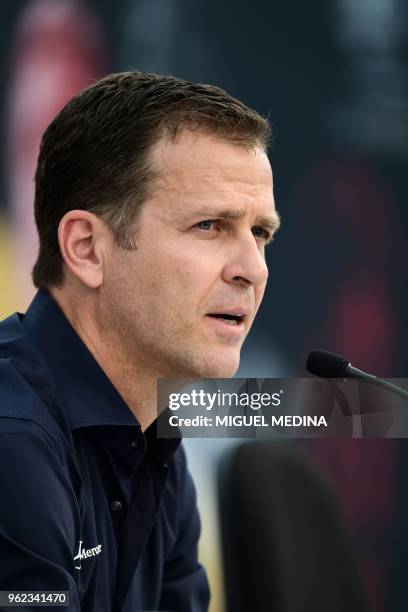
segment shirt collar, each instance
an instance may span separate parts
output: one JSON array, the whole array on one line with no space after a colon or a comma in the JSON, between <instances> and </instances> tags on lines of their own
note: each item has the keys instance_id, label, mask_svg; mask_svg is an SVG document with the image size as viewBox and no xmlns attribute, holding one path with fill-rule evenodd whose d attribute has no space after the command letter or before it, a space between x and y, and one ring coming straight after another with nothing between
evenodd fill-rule
<instances>
[{"instance_id":1,"label":"shirt collar","mask_svg":"<svg viewBox=\"0 0 408 612\"><path fill-rule=\"evenodd\" d=\"M111 425L116 426L133 426L135 436L143 436L139 423L112 383L64 315L55 301L47 292L40 290L35 297L21 322L31 336L53 375L57 388L62 399L68 422L72 430L86 427ZM180 443L180 439L157 439L156 434L156 422L145 431L148 445L161 460L165 461L173 454Z\"/></svg>"}]
</instances>

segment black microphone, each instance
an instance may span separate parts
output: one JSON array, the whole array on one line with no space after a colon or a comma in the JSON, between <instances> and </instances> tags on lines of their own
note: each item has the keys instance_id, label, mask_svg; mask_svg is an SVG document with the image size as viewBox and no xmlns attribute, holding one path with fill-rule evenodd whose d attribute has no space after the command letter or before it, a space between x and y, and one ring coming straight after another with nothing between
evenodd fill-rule
<instances>
[{"instance_id":1,"label":"black microphone","mask_svg":"<svg viewBox=\"0 0 408 612\"><path fill-rule=\"evenodd\" d=\"M306 369L314 375L323 378L350 379L357 379L369 383L374 384L391 391L408 400L408 392L405 390L382 379L376 377L352 366L348 359L330 352L322 350L315 350L310 353L306 365Z\"/></svg>"}]
</instances>

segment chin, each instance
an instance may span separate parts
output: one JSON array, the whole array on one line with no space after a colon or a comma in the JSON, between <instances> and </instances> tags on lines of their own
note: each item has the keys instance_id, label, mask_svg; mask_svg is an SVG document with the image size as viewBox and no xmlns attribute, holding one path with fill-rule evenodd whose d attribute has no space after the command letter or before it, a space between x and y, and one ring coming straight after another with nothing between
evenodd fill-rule
<instances>
[{"instance_id":1,"label":"chin","mask_svg":"<svg viewBox=\"0 0 408 612\"><path fill-rule=\"evenodd\" d=\"M202 364L202 368L200 368L201 371L199 375L200 378L232 378L237 371L239 367L239 356L236 358L231 358L223 360L219 359L219 357L208 361L206 364Z\"/></svg>"}]
</instances>

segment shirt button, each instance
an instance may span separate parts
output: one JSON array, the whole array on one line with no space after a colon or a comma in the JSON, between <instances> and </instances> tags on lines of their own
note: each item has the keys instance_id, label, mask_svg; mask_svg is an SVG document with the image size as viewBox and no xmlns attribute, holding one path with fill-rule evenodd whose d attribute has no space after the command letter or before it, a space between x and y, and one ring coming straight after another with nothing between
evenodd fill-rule
<instances>
[{"instance_id":1,"label":"shirt button","mask_svg":"<svg viewBox=\"0 0 408 612\"><path fill-rule=\"evenodd\" d=\"M130 440L129 442L128 440L127 446L132 450L136 450L138 448L138 444L136 440Z\"/></svg>"},{"instance_id":2,"label":"shirt button","mask_svg":"<svg viewBox=\"0 0 408 612\"><path fill-rule=\"evenodd\" d=\"M110 506L112 511L117 512L121 511L123 507L123 506L122 502L118 501L113 501Z\"/></svg>"}]
</instances>

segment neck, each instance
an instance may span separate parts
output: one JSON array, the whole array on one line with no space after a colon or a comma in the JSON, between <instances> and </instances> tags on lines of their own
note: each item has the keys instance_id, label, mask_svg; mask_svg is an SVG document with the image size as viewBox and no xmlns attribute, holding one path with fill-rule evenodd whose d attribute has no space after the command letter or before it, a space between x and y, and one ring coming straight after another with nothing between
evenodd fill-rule
<instances>
[{"instance_id":1,"label":"neck","mask_svg":"<svg viewBox=\"0 0 408 612\"><path fill-rule=\"evenodd\" d=\"M148 371L134 357L127 354L116 337L112 334L107 326L100 324L96 306L81 299L69 298L60 289L53 289L51 294L54 299L75 331L81 339L112 383L140 424L143 432L157 417L157 374Z\"/></svg>"}]
</instances>

